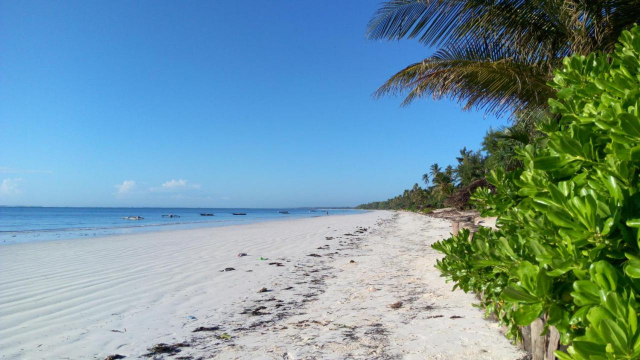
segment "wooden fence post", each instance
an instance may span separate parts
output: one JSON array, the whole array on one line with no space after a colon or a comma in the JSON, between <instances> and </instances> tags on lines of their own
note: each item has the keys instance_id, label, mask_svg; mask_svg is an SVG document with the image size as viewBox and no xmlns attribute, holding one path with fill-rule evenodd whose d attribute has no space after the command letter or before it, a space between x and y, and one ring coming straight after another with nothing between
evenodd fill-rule
<instances>
[{"instance_id":1,"label":"wooden fence post","mask_svg":"<svg viewBox=\"0 0 640 360\"><path fill-rule=\"evenodd\" d=\"M538 318L530 325L531 329L530 332L531 332L532 360L545 360L545 356L547 352L545 341L545 337L539 335L542 333L544 326L543 320Z\"/></svg>"},{"instance_id":2,"label":"wooden fence post","mask_svg":"<svg viewBox=\"0 0 640 360\"><path fill-rule=\"evenodd\" d=\"M460 222L456 220L453 220L452 223L452 232L454 236L458 235Z\"/></svg>"}]
</instances>

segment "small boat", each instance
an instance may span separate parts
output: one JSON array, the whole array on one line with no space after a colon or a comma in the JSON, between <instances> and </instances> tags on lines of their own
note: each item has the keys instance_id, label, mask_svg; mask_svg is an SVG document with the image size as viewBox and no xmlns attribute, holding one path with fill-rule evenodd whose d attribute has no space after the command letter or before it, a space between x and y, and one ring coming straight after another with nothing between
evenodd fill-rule
<instances>
[{"instance_id":1,"label":"small boat","mask_svg":"<svg viewBox=\"0 0 640 360\"><path fill-rule=\"evenodd\" d=\"M232 215L237 215L235 216L244 215L248 215L245 213L232 213Z\"/></svg>"},{"instance_id":2,"label":"small boat","mask_svg":"<svg viewBox=\"0 0 640 360\"><path fill-rule=\"evenodd\" d=\"M131 220L143 220L144 218L140 216L128 216L130 217L125 217L122 219Z\"/></svg>"},{"instance_id":3,"label":"small boat","mask_svg":"<svg viewBox=\"0 0 640 360\"><path fill-rule=\"evenodd\" d=\"M210 213L200 213L200 216L214 216L214 214Z\"/></svg>"},{"instance_id":4,"label":"small boat","mask_svg":"<svg viewBox=\"0 0 640 360\"><path fill-rule=\"evenodd\" d=\"M289 214L289 212L287 211L279 211L280 214Z\"/></svg>"},{"instance_id":5,"label":"small boat","mask_svg":"<svg viewBox=\"0 0 640 360\"><path fill-rule=\"evenodd\" d=\"M178 215L173 214L170 214L166 215L162 215L162 217L175 218L180 218L180 216Z\"/></svg>"}]
</instances>

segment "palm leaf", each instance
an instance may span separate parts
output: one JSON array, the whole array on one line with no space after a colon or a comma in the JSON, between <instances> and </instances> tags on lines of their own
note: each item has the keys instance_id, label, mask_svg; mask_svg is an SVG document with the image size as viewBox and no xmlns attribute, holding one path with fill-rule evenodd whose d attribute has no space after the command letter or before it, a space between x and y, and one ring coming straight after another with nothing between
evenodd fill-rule
<instances>
[{"instance_id":1,"label":"palm leaf","mask_svg":"<svg viewBox=\"0 0 640 360\"><path fill-rule=\"evenodd\" d=\"M377 97L388 95L406 95L402 105L407 105L419 98L431 97L435 99L449 98L464 103L464 110L485 108L489 112L499 115L509 111L538 108L546 106L547 99L555 93L547 84L549 74L514 52L495 45L479 45L470 44L462 48L449 47L440 51L419 63L413 64L394 75L373 95Z\"/></svg>"},{"instance_id":2,"label":"palm leaf","mask_svg":"<svg viewBox=\"0 0 640 360\"><path fill-rule=\"evenodd\" d=\"M483 109L488 113L500 115L509 112L518 117L535 118L547 108L546 99L555 94L546 84L564 57L574 54L586 54L596 51L612 51L620 33L640 20L640 0L392 0L384 3L374 15L368 26L367 36L371 39L398 40L404 38L415 38L426 45L441 47L436 54L397 73L376 92L376 96L405 93L404 106L418 98L430 96L436 99L450 98L464 103L464 109Z\"/></svg>"}]
</instances>

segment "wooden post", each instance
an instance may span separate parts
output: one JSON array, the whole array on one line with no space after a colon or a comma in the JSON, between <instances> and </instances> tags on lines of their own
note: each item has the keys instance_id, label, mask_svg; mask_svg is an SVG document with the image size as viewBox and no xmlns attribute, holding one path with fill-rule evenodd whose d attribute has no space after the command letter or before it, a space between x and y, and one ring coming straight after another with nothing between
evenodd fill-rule
<instances>
[{"instance_id":1,"label":"wooden post","mask_svg":"<svg viewBox=\"0 0 640 360\"><path fill-rule=\"evenodd\" d=\"M455 235L453 236L458 235L460 222L456 221L458 220L453 220L452 223L452 234Z\"/></svg>"},{"instance_id":2,"label":"wooden post","mask_svg":"<svg viewBox=\"0 0 640 360\"><path fill-rule=\"evenodd\" d=\"M554 352L556 350L559 348L560 335L558 331L555 327L551 326L549 327L548 342L547 355L546 359L549 360L555 360L556 358Z\"/></svg>"},{"instance_id":3,"label":"wooden post","mask_svg":"<svg viewBox=\"0 0 640 360\"><path fill-rule=\"evenodd\" d=\"M545 360L546 350L545 337L540 335L542 332L544 327L544 323L542 319L537 319L530 325L531 329L531 344L532 348L531 352L532 354L532 360Z\"/></svg>"},{"instance_id":4,"label":"wooden post","mask_svg":"<svg viewBox=\"0 0 640 360\"><path fill-rule=\"evenodd\" d=\"M530 326L525 326L520 328L523 340L520 348L526 352L531 352L531 330Z\"/></svg>"}]
</instances>

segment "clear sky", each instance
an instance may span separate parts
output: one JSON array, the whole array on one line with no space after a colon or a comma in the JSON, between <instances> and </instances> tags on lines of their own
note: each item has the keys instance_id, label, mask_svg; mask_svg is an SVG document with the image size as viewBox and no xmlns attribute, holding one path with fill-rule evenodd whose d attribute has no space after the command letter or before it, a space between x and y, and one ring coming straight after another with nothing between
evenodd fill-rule
<instances>
[{"instance_id":1,"label":"clear sky","mask_svg":"<svg viewBox=\"0 0 640 360\"><path fill-rule=\"evenodd\" d=\"M373 99L370 94L393 73L433 52L415 41L376 42L365 39L366 24L380 2L368 0L296 1L82 1L0 1L0 205L89 206L282 207L311 206L347 206L392 197L415 184L432 163L452 164L463 145L477 150L486 131L506 124L506 119L485 118L482 113L462 112L459 105L448 101L421 101L402 109L399 98Z\"/></svg>"}]
</instances>

